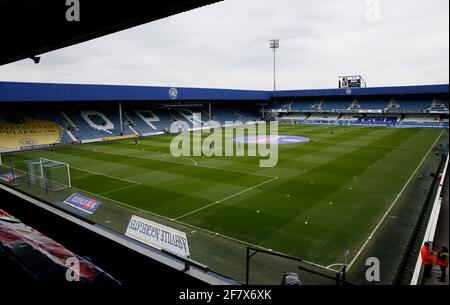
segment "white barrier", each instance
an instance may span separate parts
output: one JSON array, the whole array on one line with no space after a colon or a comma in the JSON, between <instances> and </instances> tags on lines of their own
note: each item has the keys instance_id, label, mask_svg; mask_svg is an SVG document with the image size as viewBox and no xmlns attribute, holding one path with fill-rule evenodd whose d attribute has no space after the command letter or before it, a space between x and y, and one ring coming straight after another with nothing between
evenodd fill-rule
<instances>
[{"instance_id":1,"label":"white barrier","mask_svg":"<svg viewBox=\"0 0 450 305\"><path fill-rule=\"evenodd\" d=\"M435 201L433 207L431 214L425 234L423 241L421 245L422 245L426 242L428 242L432 245L434 241L437 226L441 209L441 206L443 199L441 196L443 192L443 189L447 173L449 161L449 156L447 156L446 164L445 165ZM420 254L419 254L414 272L412 278L411 285L420 285L419 281L422 267L422 259Z\"/></svg>"}]
</instances>

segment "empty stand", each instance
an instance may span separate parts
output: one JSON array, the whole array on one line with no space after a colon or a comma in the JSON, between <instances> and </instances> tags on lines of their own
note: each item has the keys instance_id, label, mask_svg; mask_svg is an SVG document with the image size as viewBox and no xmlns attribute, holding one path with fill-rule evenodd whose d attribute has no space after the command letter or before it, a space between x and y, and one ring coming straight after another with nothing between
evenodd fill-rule
<instances>
[{"instance_id":1,"label":"empty stand","mask_svg":"<svg viewBox=\"0 0 450 305\"><path fill-rule=\"evenodd\" d=\"M350 108L352 104L352 102L351 100L339 99L326 99L322 104L320 110L327 111L333 111L346 110Z\"/></svg>"},{"instance_id":2,"label":"empty stand","mask_svg":"<svg viewBox=\"0 0 450 305\"><path fill-rule=\"evenodd\" d=\"M407 112L425 112L431 108L433 101L433 99L428 96L410 96L408 97L399 97L395 99L398 102L399 106L396 110L398 111Z\"/></svg>"},{"instance_id":3,"label":"empty stand","mask_svg":"<svg viewBox=\"0 0 450 305\"><path fill-rule=\"evenodd\" d=\"M68 117L76 126L76 129L72 130L72 132L77 139L89 140L126 135L132 135L133 131L125 123L122 135L120 128L120 119L118 113L111 109L103 108L105 109L93 110L82 110L76 111L74 110L65 112Z\"/></svg>"},{"instance_id":4,"label":"empty stand","mask_svg":"<svg viewBox=\"0 0 450 305\"><path fill-rule=\"evenodd\" d=\"M361 110L383 110L387 108L390 101L385 98L381 97L367 97L359 100L358 107L354 107Z\"/></svg>"}]
</instances>

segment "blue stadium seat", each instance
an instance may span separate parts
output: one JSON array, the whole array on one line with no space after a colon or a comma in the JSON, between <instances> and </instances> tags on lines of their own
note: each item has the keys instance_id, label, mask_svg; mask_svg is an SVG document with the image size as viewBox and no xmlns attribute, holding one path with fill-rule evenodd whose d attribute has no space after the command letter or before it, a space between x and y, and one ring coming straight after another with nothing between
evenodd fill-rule
<instances>
[{"instance_id":1,"label":"blue stadium seat","mask_svg":"<svg viewBox=\"0 0 450 305\"><path fill-rule=\"evenodd\" d=\"M366 98L361 98L359 101L359 106L355 108L365 110L383 110L387 108L388 108L389 101L386 99L375 97L374 98L368 97L364 97Z\"/></svg>"},{"instance_id":2,"label":"blue stadium seat","mask_svg":"<svg viewBox=\"0 0 450 305\"><path fill-rule=\"evenodd\" d=\"M235 122L241 120L241 118L234 113L233 110L228 108L229 107L221 106L215 106L212 111L213 119L214 120L221 123L224 126L226 122Z\"/></svg>"},{"instance_id":3,"label":"blue stadium seat","mask_svg":"<svg viewBox=\"0 0 450 305\"><path fill-rule=\"evenodd\" d=\"M95 110L78 111L68 111L64 113L72 120L77 127L78 128L72 131L72 132L76 138L85 140L90 139L96 139L108 137L121 136L119 114L110 109L105 109ZM123 135L132 135L133 133L131 129L124 125ZM92 127L92 123L100 128L100 129ZM85 119L87 118L91 121L90 123ZM83 112L86 116L82 117Z\"/></svg>"},{"instance_id":4,"label":"blue stadium seat","mask_svg":"<svg viewBox=\"0 0 450 305\"><path fill-rule=\"evenodd\" d=\"M348 109L351 107L352 103L352 101L348 100L340 100L330 99L326 99L323 104L322 104L320 109L325 111L344 110Z\"/></svg>"},{"instance_id":5,"label":"blue stadium seat","mask_svg":"<svg viewBox=\"0 0 450 305\"><path fill-rule=\"evenodd\" d=\"M291 107L292 102L281 102L277 101L275 102L270 104L267 108L269 110L285 110L289 111Z\"/></svg>"},{"instance_id":6,"label":"blue stadium seat","mask_svg":"<svg viewBox=\"0 0 450 305\"><path fill-rule=\"evenodd\" d=\"M399 103L400 105L399 110L416 111L424 111L432 107L432 99L429 97L417 97L413 96L411 97L403 97L396 99Z\"/></svg>"},{"instance_id":7,"label":"blue stadium seat","mask_svg":"<svg viewBox=\"0 0 450 305\"><path fill-rule=\"evenodd\" d=\"M150 107L146 108L145 107L140 109L128 109L126 113L133 121L134 125L133 128L141 135L164 132L166 128L170 128L170 127L174 120L171 117L168 111L164 110L151 109ZM151 124L152 126L148 125Z\"/></svg>"},{"instance_id":8,"label":"blue stadium seat","mask_svg":"<svg viewBox=\"0 0 450 305\"><path fill-rule=\"evenodd\" d=\"M319 110L319 107L322 101L318 99L304 99L306 100L297 101L292 104L291 109L294 111L298 111Z\"/></svg>"},{"instance_id":9,"label":"blue stadium seat","mask_svg":"<svg viewBox=\"0 0 450 305\"><path fill-rule=\"evenodd\" d=\"M65 132L66 129L70 129L70 125L67 121L62 115L59 110L45 109L47 110L37 112L35 115L36 118L42 120L47 121L51 121L57 123L63 130L62 138L61 139L60 143L63 144L68 144L73 143L73 139Z\"/></svg>"}]
</instances>

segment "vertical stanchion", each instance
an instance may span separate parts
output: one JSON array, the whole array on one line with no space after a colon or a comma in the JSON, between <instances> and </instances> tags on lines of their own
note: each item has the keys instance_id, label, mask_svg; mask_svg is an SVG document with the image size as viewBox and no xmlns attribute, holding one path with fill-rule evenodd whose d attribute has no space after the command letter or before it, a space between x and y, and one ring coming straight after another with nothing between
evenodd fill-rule
<instances>
[{"instance_id":1,"label":"vertical stanchion","mask_svg":"<svg viewBox=\"0 0 450 305\"><path fill-rule=\"evenodd\" d=\"M28 188L32 187L31 186L30 176L28 168L28 164L26 161L25 164L27 166L25 166L27 178Z\"/></svg>"},{"instance_id":2,"label":"vertical stanchion","mask_svg":"<svg viewBox=\"0 0 450 305\"><path fill-rule=\"evenodd\" d=\"M12 159L10 159L9 162L10 167L12 176L12 181L15 181L15 173L14 171Z\"/></svg>"},{"instance_id":3,"label":"vertical stanchion","mask_svg":"<svg viewBox=\"0 0 450 305\"><path fill-rule=\"evenodd\" d=\"M41 166L41 171L42 171L41 175L44 180L46 193L48 194L48 181L46 177L46 174L44 170L42 165ZM41 164L42 164L42 160L41 159Z\"/></svg>"},{"instance_id":4,"label":"vertical stanchion","mask_svg":"<svg viewBox=\"0 0 450 305\"><path fill-rule=\"evenodd\" d=\"M123 121L122 104L123 103L119 102L119 111L120 127L120 133L122 137L124 134Z\"/></svg>"},{"instance_id":5,"label":"vertical stanchion","mask_svg":"<svg viewBox=\"0 0 450 305\"><path fill-rule=\"evenodd\" d=\"M341 279L342 285L345 285L346 281L346 273L347 265L344 265L341 273Z\"/></svg>"},{"instance_id":6,"label":"vertical stanchion","mask_svg":"<svg viewBox=\"0 0 450 305\"><path fill-rule=\"evenodd\" d=\"M247 246L246 255L246 285L249 285L249 275L250 267L249 265L250 261L250 257L249 252L250 254L250 250Z\"/></svg>"},{"instance_id":7,"label":"vertical stanchion","mask_svg":"<svg viewBox=\"0 0 450 305\"><path fill-rule=\"evenodd\" d=\"M210 100L209 103L209 120L211 121L213 119L212 116L212 104Z\"/></svg>"}]
</instances>

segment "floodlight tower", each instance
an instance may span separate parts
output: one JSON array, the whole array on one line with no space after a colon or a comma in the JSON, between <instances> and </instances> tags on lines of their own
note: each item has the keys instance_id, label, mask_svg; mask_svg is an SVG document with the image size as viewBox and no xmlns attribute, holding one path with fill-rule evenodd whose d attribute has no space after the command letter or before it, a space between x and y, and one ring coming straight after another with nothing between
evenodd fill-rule
<instances>
[{"instance_id":1,"label":"floodlight tower","mask_svg":"<svg viewBox=\"0 0 450 305\"><path fill-rule=\"evenodd\" d=\"M274 91L276 91L276 52L280 45L279 39L273 39L275 40L270 40L270 49L274 50L273 51L274 57Z\"/></svg>"}]
</instances>

